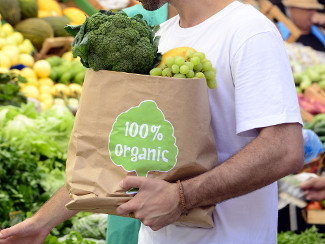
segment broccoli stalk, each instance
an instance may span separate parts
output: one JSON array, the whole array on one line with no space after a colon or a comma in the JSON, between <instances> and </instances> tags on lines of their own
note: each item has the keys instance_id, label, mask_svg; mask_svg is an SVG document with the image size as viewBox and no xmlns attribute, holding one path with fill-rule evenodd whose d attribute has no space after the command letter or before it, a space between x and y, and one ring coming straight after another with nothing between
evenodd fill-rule
<instances>
[{"instance_id":1,"label":"broccoli stalk","mask_svg":"<svg viewBox=\"0 0 325 244\"><path fill-rule=\"evenodd\" d=\"M145 20L143 20L141 14L130 18L123 12L115 13L111 11L101 10L90 17L80 26L76 26L66 25L65 30L75 38L72 44L73 48L72 50L74 57L79 56L84 67L91 68L95 71L102 70L107 70L143 74L149 73L150 69L156 66L161 61L161 55L158 51L158 47L159 37L154 35L159 28L159 26L150 27Z\"/></svg>"}]
</instances>

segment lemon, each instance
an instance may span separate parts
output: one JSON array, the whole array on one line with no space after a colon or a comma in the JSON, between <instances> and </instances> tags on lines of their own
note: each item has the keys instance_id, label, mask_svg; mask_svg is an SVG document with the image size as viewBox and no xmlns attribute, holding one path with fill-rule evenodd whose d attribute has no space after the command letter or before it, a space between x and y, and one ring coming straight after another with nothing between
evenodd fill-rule
<instances>
[{"instance_id":1,"label":"lemon","mask_svg":"<svg viewBox=\"0 0 325 244\"><path fill-rule=\"evenodd\" d=\"M62 59L64 59L70 62L72 61L74 57L73 56L72 51L68 51L70 52L66 52L62 55Z\"/></svg>"},{"instance_id":2,"label":"lemon","mask_svg":"<svg viewBox=\"0 0 325 244\"><path fill-rule=\"evenodd\" d=\"M27 45L23 44L22 44L18 46L18 48L21 54L30 54L31 53L30 49Z\"/></svg>"},{"instance_id":3,"label":"lemon","mask_svg":"<svg viewBox=\"0 0 325 244\"><path fill-rule=\"evenodd\" d=\"M81 59L78 55L77 57L72 60L81 61Z\"/></svg>"},{"instance_id":4,"label":"lemon","mask_svg":"<svg viewBox=\"0 0 325 244\"><path fill-rule=\"evenodd\" d=\"M5 47L6 46L16 46L16 40L9 37L5 39L6 41Z\"/></svg>"},{"instance_id":5,"label":"lemon","mask_svg":"<svg viewBox=\"0 0 325 244\"><path fill-rule=\"evenodd\" d=\"M42 111L49 109L53 104L53 99L47 99L40 102Z\"/></svg>"},{"instance_id":6,"label":"lemon","mask_svg":"<svg viewBox=\"0 0 325 244\"><path fill-rule=\"evenodd\" d=\"M6 44L6 39L2 38L0 38L0 51ZM0 28L1 28L1 27L0 26Z\"/></svg>"},{"instance_id":7,"label":"lemon","mask_svg":"<svg viewBox=\"0 0 325 244\"><path fill-rule=\"evenodd\" d=\"M7 37L11 35L14 31L12 26L8 23L6 23L2 25L1 28L1 36L3 37Z\"/></svg>"},{"instance_id":8,"label":"lemon","mask_svg":"<svg viewBox=\"0 0 325 244\"><path fill-rule=\"evenodd\" d=\"M14 32L10 37L16 40L17 45L19 45L23 43L24 39L23 35L19 32Z\"/></svg>"},{"instance_id":9,"label":"lemon","mask_svg":"<svg viewBox=\"0 0 325 244\"><path fill-rule=\"evenodd\" d=\"M24 68L21 70L20 75L26 78L26 79L31 78L35 78L36 80L36 75L34 71L33 70L33 69L27 67L25 68Z\"/></svg>"},{"instance_id":10,"label":"lemon","mask_svg":"<svg viewBox=\"0 0 325 244\"><path fill-rule=\"evenodd\" d=\"M8 73L9 71L9 69L4 67L0 67L0 73Z\"/></svg>"},{"instance_id":11,"label":"lemon","mask_svg":"<svg viewBox=\"0 0 325 244\"><path fill-rule=\"evenodd\" d=\"M39 85L39 84L37 79L33 77L28 77L27 79L26 77L27 83L28 85L35 86L37 89Z\"/></svg>"},{"instance_id":12,"label":"lemon","mask_svg":"<svg viewBox=\"0 0 325 244\"><path fill-rule=\"evenodd\" d=\"M11 73L18 75L20 74L20 70L16 69L11 69L11 71L10 69Z\"/></svg>"},{"instance_id":13,"label":"lemon","mask_svg":"<svg viewBox=\"0 0 325 244\"><path fill-rule=\"evenodd\" d=\"M19 50L17 46L4 46L2 50L3 51L11 51L18 55L19 55Z\"/></svg>"},{"instance_id":14,"label":"lemon","mask_svg":"<svg viewBox=\"0 0 325 244\"><path fill-rule=\"evenodd\" d=\"M31 51L33 51L34 47L32 43L29 39L25 39L24 38L23 45L25 45L29 48L30 48Z\"/></svg>"},{"instance_id":15,"label":"lemon","mask_svg":"<svg viewBox=\"0 0 325 244\"><path fill-rule=\"evenodd\" d=\"M20 91L23 91L24 87L28 86L27 85L27 83L24 83L18 82L18 84L20 87Z\"/></svg>"},{"instance_id":16,"label":"lemon","mask_svg":"<svg viewBox=\"0 0 325 244\"><path fill-rule=\"evenodd\" d=\"M17 48L14 46L7 46L3 48L1 52L9 58L11 62L11 65L15 65L18 64L19 60L19 52L18 48Z\"/></svg>"},{"instance_id":17,"label":"lemon","mask_svg":"<svg viewBox=\"0 0 325 244\"><path fill-rule=\"evenodd\" d=\"M45 103L40 103L41 109L41 111L45 111L49 109L51 106Z\"/></svg>"},{"instance_id":18,"label":"lemon","mask_svg":"<svg viewBox=\"0 0 325 244\"><path fill-rule=\"evenodd\" d=\"M23 88L23 90L22 91L26 97L30 97L33 98L38 99L39 95L39 91L38 90L35 86L27 85Z\"/></svg>"},{"instance_id":19,"label":"lemon","mask_svg":"<svg viewBox=\"0 0 325 244\"><path fill-rule=\"evenodd\" d=\"M52 79L48 78L43 78L39 79L39 84L42 85L47 85L51 87L55 84L54 83Z\"/></svg>"},{"instance_id":20,"label":"lemon","mask_svg":"<svg viewBox=\"0 0 325 244\"><path fill-rule=\"evenodd\" d=\"M11 66L11 62L10 60L5 54L1 53L0 54L0 67L9 69Z\"/></svg>"},{"instance_id":21,"label":"lemon","mask_svg":"<svg viewBox=\"0 0 325 244\"><path fill-rule=\"evenodd\" d=\"M34 50L34 46L32 44L30 40L26 39L25 39L22 44L18 45L18 50L19 48L20 53L24 53L29 54Z\"/></svg>"},{"instance_id":22,"label":"lemon","mask_svg":"<svg viewBox=\"0 0 325 244\"><path fill-rule=\"evenodd\" d=\"M51 94L52 90L51 92L51 86L44 84L46 85L40 85L39 91L41 92L39 93L46 93Z\"/></svg>"},{"instance_id":23,"label":"lemon","mask_svg":"<svg viewBox=\"0 0 325 244\"><path fill-rule=\"evenodd\" d=\"M48 93L41 93L39 97L40 102L41 101L53 99L52 95Z\"/></svg>"},{"instance_id":24,"label":"lemon","mask_svg":"<svg viewBox=\"0 0 325 244\"><path fill-rule=\"evenodd\" d=\"M49 77L49 76L51 72L51 67L49 63L45 60L40 60L34 63L33 69L36 75L41 78L45 78Z\"/></svg>"},{"instance_id":25,"label":"lemon","mask_svg":"<svg viewBox=\"0 0 325 244\"><path fill-rule=\"evenodd\" d=\"M10 45L14 46L17 46L18 44L17 40L16 39L13 35L11 35L7 37L6 40L6 45L8 46L12 46Z\"/></svg>"},{"instance_id":26,"label":"lemon","mask_svg":"<svg viewBox=\"0 0 325 244\"><path fill-rule=\"evenodd\" d=\"M20 54L19 57L19 63L24 65L28 67L32 67L34 63L34 58L29 54Z\"/></svg>"}]
</instances>

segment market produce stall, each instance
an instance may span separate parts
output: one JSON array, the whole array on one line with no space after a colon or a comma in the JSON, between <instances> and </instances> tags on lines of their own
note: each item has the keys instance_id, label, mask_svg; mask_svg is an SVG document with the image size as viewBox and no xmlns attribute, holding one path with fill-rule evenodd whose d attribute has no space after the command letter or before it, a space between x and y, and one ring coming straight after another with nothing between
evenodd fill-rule
<instances>
[{"instance_id":1,"label":"market produce stall","mask_svg":"<svg viewBox=\"0 0 325 244\"><path fill-rule=\"evenodd\" d=\"M173 49L163 55L162 60L157 61L155 56L151 59L158 67L141 63L116 67L112 64L95 60L103 50L98 50L97 53L83 52L84 47L77 42L73 43L75 55L72 53L71 46L73 39L64 28L68 25L84 25L86 18L96 14L98 9L109 9L116 10L139 3L135 1L116 1L116 4L105 5L104 1L9 0L0 0L0 12L2 20L0 27L0 195L0 228L7 228L29 217L65 183L65 173L68 145L78 106L86 71L85 67L97 70L107 69L135 73L147 73L155 77L185 78L189 79L194 77L207 80L207 85L211 90L217 86L216 71L202 53L187 47ZM286 47L291 63L301 112L306 129L314 131L324 147L325 145L325 54L295 43L287 43ZM44 243L104 243L106 228L106 215L83 212L55 228ZM278 237L279 243L299 243L299 238L307 239L313 235L311 243L322 243L325 238L321 228L310 227L314 224L323 225L325 222L313 222L306 216L307 230L300 234L292 232L280 233ZM321 175L324 169L322 153L315 155L315 160L307 163L304 171ZM151 133L157 144L165 135L156 127L151 127ZM124 59L133 57L128 53L122 53ZM320 211L325 211L321 205L317 205ZM90 45L96 45L93 40L89 39ZM104 13L109 16L114 14L110 12ZM149 43L154 43L153 35ZM122 42L117 40L116 44L122 45ZM144 53L136 53L139 57ZM309 210L304 206L304 211Z\"/></svg>"}]
</instances>

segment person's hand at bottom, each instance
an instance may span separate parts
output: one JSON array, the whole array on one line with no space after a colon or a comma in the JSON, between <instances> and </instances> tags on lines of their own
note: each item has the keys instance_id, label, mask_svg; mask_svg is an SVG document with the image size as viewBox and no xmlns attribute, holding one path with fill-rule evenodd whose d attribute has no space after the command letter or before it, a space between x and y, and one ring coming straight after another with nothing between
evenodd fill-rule
<instances>
[{"instance_id":1,"label":"person's hand at bottom","mask_svg":"<svg viewBox=\"0 0 325 244\"><path fill-rule=\"evenodd\" d=\"M317 178L313 178L304 182L300 184L300 188L304 191L305 198L310 201L320 201L325 200L325 177L319 177Z\"/></svg>"},{"instance_id":2,"label":"person's hand at bottom","mask_svg":"<svg viewBox=\"0 0 325 244\"><path fill-rule=\"evenodd\" d=\"M0 244L43 244L46 238L50 231L44 228L41 228L38 224L33 218L29 218L24 221L13 226L7 229L2 230L0 233Z\"/></svg>"},{"instance_id":3,"label":"person's hand at bottom","mask_svg":"<svg viewBox=\"0 0 325 244\"><path fill-rule=\"evenodd\" d=\"M119 206L116 211L120 215L126 215L131 214L145 225L150 227L154 231L161 229L163 227L173 223L180 217L182 210L180 203L178 187L177 184L169 183L163 180L133 176L127 176L121 183L121 187L126 190L132 188L139 188L139 192L129 201Z\"/></svg>"}]
</instances>

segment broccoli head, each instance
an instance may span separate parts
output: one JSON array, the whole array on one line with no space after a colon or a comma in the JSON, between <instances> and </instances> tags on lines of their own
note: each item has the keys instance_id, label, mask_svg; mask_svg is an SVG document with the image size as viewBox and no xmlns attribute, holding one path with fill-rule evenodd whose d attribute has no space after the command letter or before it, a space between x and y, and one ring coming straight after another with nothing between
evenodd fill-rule
<instances>
[{"instance_id":1,"label":"broccoli head","mask_svg":"<svg viewBox=\"0 0 325 244\"><path fill-rule=\"evenodd\" d=\"M158 28L148 26L141 16L129 17L123 12L114 13L110 11L105 11L101 10L87 19L83 25L79 26L67 26L65 29L71 34L76 36L72 44L73 48L72 52L75 57L79 56L82 62L86 67L91 68L96 71L101 70L108 70L132 73L145 74L149 72L152 67L159 63L161 56L158 52L158 47L159 37L155 37L155 33Z\"/></svg>"}]
</instances>

